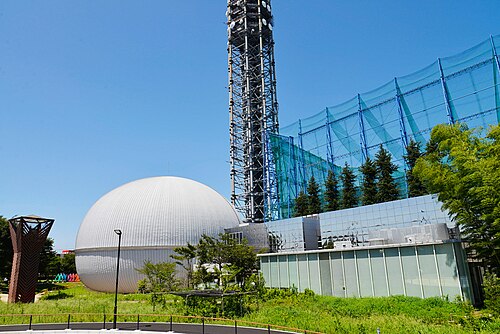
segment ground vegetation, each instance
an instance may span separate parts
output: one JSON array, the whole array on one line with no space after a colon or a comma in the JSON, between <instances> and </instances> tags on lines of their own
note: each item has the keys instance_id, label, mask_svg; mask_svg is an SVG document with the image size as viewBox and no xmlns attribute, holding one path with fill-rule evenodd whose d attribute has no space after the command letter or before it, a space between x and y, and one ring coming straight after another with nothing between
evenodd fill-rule
<instances>
[{"instance_id":1,"label":"ground vegetation","mask_svg":"<svg viewBox=\"0 0 500 334\"><path fill-rule=\"evenodd\" d=\"M142 268L137 269L138 272L144 275L144 278L138 282L138 291L141 293L145 293L149 294L154 310L157 304L159 304L164 307L166 303L166 294L177 290L180 282L176 277L176 264L168 262L153 263L146 260Z\"/></svg>"},{"instance_id":2,"label":"ground vegetation","mask_svg":"<svg viewBox=\"0 0 500 334\"><path fill-rule=\"evenodd\" d=\"M466 302L449 301L445 298L432 298L424 299L400 296L371 298L344 298L319 296L308 290L304 293L300 293L295 289L263 289L261 296L246 304L246 312L244 316L234 315L234 319L285 326L326 333L376 333L378 328L383 333L405 334L410 333L478 333L491 334L500 332L500 319L488 311L477 311ZM114 294L89 291L79 283L66 283L58 285L61 289L47 293L40 302L27 304L10 304L0 303L0 315L13 314L18 316L0 317L0 323L27 323L29 314L55 314L50 321L55 322L66 322L68 313L73 313L72 317L73 321L89 321L102 322L103 314L108 314L108 320L112 318ZM141 321L164 321L169 314L187 315L187 311L184 298L171 295L166 296L167 302L164 307L153 310L147 296L142 294L118 294L118 321L136 321L138 314L150 314L150 316L141 316ZM48 322L45 316L34 316L33 322ZM235 322L228 322L230 326Z\"/></svg>"}]
</instances>

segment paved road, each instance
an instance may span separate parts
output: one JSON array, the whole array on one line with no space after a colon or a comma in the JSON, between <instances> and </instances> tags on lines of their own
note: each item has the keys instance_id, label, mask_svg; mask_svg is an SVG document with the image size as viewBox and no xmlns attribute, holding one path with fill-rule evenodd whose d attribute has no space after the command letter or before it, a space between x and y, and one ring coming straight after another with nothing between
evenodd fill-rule
<instances>
[{"instance_id":1,"label":"paved road","mask_svg":"<svg viewBox=\"0 0 500 334\"><path fill-rule=\"evenodd\" d=\"M274 334L291 333L282 331L254 328L217 325L188 324L174 323L170 329L170 323L155 323L140 323L139 329L144 331L167 332L171 330L176 333L195 334ZM103 323L72 323L69 327L73 330L98 330L103 329ZM67 328L67 324L61 323L56 324L32 324L32 331L51 330L63 330ZM0 332L17 331L24 331L29 329L29 325L2 325L0 328ZM128 323L117 323L117 329L122 330L133 331L138 329L136 323L126 322ZM106 329L112 329L112 323L106 323Z\"/></svg>"}]
</instances>

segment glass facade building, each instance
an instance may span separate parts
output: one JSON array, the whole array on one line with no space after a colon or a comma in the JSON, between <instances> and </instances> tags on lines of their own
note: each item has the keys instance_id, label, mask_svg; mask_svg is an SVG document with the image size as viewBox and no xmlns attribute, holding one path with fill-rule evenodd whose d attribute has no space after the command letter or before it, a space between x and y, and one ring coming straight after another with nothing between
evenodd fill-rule
<instances>
[{"instance_id":1,"label":"glass facade building","mask_svg":"<svg viewBox=\"0 0 500 334\"><path fill-rule=\"evenodd\" d=\"M272 253L260 254L261 271L268 287L287 288L295 287L300 291L310 289L319 294L342 297L366 297L396 295L414 296L423 298L439 296L452 298L458 297L474 302L470 276L466 258L457 228L434 194L313 215L265 223L271 240L279 239L279 247L270 246Z\"/></svg>"},{"instance_id":2,"label":"glass facade building","mask_svg":"<svg viewBox=\"0 0 500 334\"><path fill-rule=\"evenodd\" d=\"M318 248L318 237L320 234L320 222L318 216L314 216L310 217L299 217L270 222L266 223L269 237L269 248L271 252L292 252L309 250Z\"/></svg>"},{"instance_id":3,"label":"glass facade building","mask_svg":"<svg viewBox=\"0 0 500 334\"><path fill-rule=\"evenodd\" d=\"M302 292L307 288L318 294L341 297L371 297L395 295L404 295L424 298L437 296L453 298L457 296L465 300L473 300L465 255L460 243L456 241L427 244L415 244L363 247L341 250L319 250L294 253L268 254L260 255L261 268L267 287L296 288Z\"/></svg>"},{"instance_id":4,"label":"glass facade building","mask_svg":"<svg viewBox=\"0 0 500 334\"><path fill-rule=\"evenodd\" d=\"M335 211L327 212L319 214L322 243L351 240L356 245L369 245L369 239L375 238L377 231L395 228L439 224L445 224L450 228L454 227L454 223L450 219L447 211L443 211L441 203L437 199L437 195L427 195L422 196L365 206Z\"/></svg>"}]
</instances>

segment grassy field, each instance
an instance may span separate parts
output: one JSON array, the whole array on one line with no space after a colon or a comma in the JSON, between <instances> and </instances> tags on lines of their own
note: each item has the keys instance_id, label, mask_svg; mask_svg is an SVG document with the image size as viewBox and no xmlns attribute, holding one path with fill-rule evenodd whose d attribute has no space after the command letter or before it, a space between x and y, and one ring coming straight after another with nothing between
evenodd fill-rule
<instances>
[{"instance_id":1,"label":"grassy field","mask_svg":"<svg viewBox=\"0 0 500 334\"><path fill-rule=\"evenodd\" d=\"M466 303L451 302L438 298L423 299L399 296L382 298L338 298L305 294L294 294L277 292L252 305L252 311L243 317L242 320L279 325L328 333L375 333L378 327L382 333L500 333L500 319L491 318L486 312L481 313ZM21 315L36 314L32 322L66 322L68 313L72 313L72 321L102 321L105 313L110 320L113 310L114 294L100 293L87 290L84 286L78 283L67 283L58 286L62 289L47 293L40 302L29 304L12 304L0 303L0 324L13 323L27 323L30 318ZM136 314L156 314L156 317L141 316L141 321L167 321L168 314L184 314L184 306L181 298L172 296L164 306L153 308L149 296L138 294L119 295L119 313L132 315L119 317L119 321L136 321ZM59 316L46 317L42 314L56 314ZM87 313L87 315L75 315L75 313ZM5 316L12 314L17 316Z\"/></svg>"},{"instance_id":2,"label":"grassy field","mask_svg":"<svg viewBox=\"0 0 500 334\"><path fill-rule=\"evenodd\" d=\"M282 325L329 333L375 333L378 328L382 333L470 333L474 332L489 333L500 333L500 321L480 314L468 304L449 302L439 298L424 299L400 296L379 298L336 298L324 296L307 296L300 294L296 296L287 296L265 302L259 310L246 315L244 319L259 322L271 322L278 325Z\"/></svg>"}]
</instances>

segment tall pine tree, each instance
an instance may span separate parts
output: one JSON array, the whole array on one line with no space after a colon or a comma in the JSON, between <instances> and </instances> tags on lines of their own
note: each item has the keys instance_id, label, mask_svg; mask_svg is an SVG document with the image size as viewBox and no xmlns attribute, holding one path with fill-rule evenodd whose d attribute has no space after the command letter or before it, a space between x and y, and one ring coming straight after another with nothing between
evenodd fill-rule
<instances>
[{"instance_id":1,"label":"tall pine tree","mask_svg":"<svg viewBox=\"0 0 500 334\"><path fill-rule=\"evenodd\" d=\"M294 217L299 217L304 216L308 214L308 209L309 203L308 196L301 190L295 200Z\"/></svg>"},{"instance_id":2,"label":"tall pine tree","mask_svg":"<svg viewBox=\"0 0 500 334\"><path fill-rule=\"evenodd\" d=\"M376 167L375 162L368 157L365 162L365 163L361 165L360 170L362 174L362 181L361 188L362 192L361 201L362 205L368 205L376 203L377 191L377 171Z\"/></svg>"},{"instance_id":3,"label":"tall pine tree","mask_svg":"<svg viewBox=\"0 0 500 334\"><path fill-rule=\"evenodd\" d=\"M413 170L415 166L417 159L423 156L420 147L420 143L415 141L411 138L410 142L406 148L407 153L404 156L408 169L406 173L406 178L408 186L408 197L414 197L423 195L428 194L426 190L420 179L413 175Z\"/></svg>"},{"instance_id":4,"label":"tall pine tree","mask_svg":"<svg viewBox=\"0 0 500 334\"><path fill-rule=\"evenodd\" d=\"M399 198L399 191L396 183L394 178L392 174L397 170L397 166L392 163L391 156L387 150L380 145L379 151L377 153L375 157L375 163L377 171L377 177L378 181L377 186L377 191L376 202L380 203L395 200Z\"/></svg>"},{"instance_id":5,"label":"tall pine tree","mask_svg":"<svg viewBox=\"0 0 500 334\"><path fill-rule=\"evenodd\" d=\"M308 192L308 214L315 214L320 213L322 212L321 207L321 201L319 191L319 187L314 177L315 176L311 176L310 180L309 180L307 192Z\"/></svg>"},{"instance_id":6,"label":"tall pine tree","mask_svg":"<svg viewBox=\"0 0 500 334\"><path fill-rule=\"evenodd\" d=\"M345 209L346 208L350 208L354 207L358 205L358 200L356 192L355 183L355 175L347 163L346 163L342 170L341 176L342 186L342 195L341 208Z\"/></svg>"},{"instance_id":7,"label":"tall pine tree","mask_svg":"<svg viewBox=\"0 0 500 334\"><path fill-rule=\"evenodd\" d=\"M336 177L333 171L329 169L325 185L325 198L326 202L325 211L332 211L340 209L340 193L338 187L338 182Z\"/></svg>"}]
</instances>

